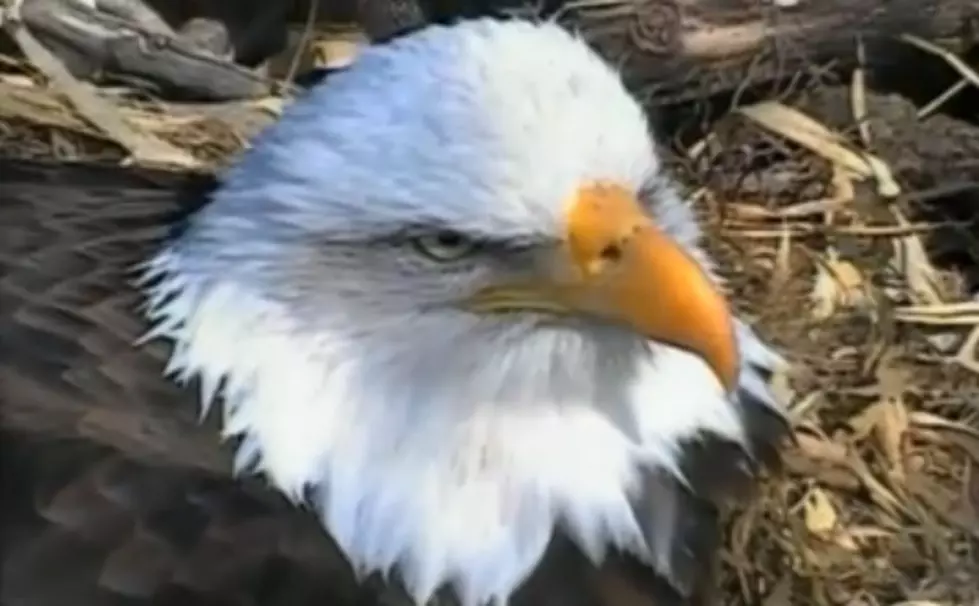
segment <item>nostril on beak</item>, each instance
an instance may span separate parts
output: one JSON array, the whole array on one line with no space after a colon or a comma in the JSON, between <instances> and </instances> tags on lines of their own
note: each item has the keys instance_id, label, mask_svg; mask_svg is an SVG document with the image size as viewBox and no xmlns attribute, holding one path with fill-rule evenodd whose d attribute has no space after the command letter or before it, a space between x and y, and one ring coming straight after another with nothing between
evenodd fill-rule
<instances>
[{"instance_id":1,"label":"nostril on beak","mask_svg":"<svg viewBox=\"0 0 979 606\"><path fill-rule=\"evenodd\" d=\"M622 248L620 243L617 242L606 245L600 252L601 259L608 262L615 262L621 259L622 255Z\"/></svg>"}]
</instances>

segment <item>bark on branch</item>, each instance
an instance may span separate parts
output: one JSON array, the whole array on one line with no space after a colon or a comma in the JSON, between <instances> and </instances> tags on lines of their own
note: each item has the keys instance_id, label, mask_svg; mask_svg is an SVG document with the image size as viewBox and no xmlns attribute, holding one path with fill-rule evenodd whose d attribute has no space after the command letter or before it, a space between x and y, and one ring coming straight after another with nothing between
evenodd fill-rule
<instances>
[{"instance_id":1,"label":"bark on branch","mask_svg":"<svg viewBox=\"0 0 979 606\"><path fill-rule=\"evenodd\" d=\"M780 7L772 0L572 0L563 10L568 20L609 59L623 66L630 85L656 103L671 103L784 79L798 72L829 65L846 68L857 64L857 40L863 43L868 64L887 62L886 52L876 52L884 42L907 32L932 41L939 40L957 51L972 44L971 26L979 15L979 0L796 0L791 7Z\"/></svg>"},{"instance_id":2,"label":"bark on branch","mask_svg":"<svg viewBox=\"0 0 979 606\"><path fill-rule=\"evenodd\" d=\"M736 91L747 86L774 83L801 72L828 65L846 68L857 63L857 40L863 42L870 65L889 60L879 44L906 32L959 49L974 43L972 32L979 19L979 0L348 0L337 5L351 4L363 27L376 38L416 27L426 20L450 21L458 17L491 14L551 15L578 31L614 63L623 67L629 84L656 104L676 103L709 94ZM86 9L73 0L26 0L25 20L38 36L85 55L101 70L123 72L199 99L228 100L260 96L268 92L269 82L261 76L224 58L199 52L200 40L190 44L181 36L141 23L128 26L116 15ZM219 18L231 38L250 38L238 30L261 31L266 40L285 36L284 9L268 15L268 3L244 2L239 9L223 11L242 23L232 23L229 16ZM200 16L193 11L211 11L230 3L237 7L242 0L193 0L184 15L167 15L174 32ZM304 0L292 7L292 20L305 20L311 0ZM162 13L174 4L163 0L145 0ZM334 3L321 3L321 13L335 13ZM266 44L266 53L282 46Z\"/></svg>"}]
</instances>

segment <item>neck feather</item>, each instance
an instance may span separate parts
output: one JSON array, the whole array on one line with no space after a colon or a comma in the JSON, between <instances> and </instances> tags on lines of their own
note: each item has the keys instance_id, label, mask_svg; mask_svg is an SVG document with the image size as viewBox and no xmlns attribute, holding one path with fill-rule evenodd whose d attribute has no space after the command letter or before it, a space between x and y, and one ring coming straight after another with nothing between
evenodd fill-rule
<instances>
[{"instance_id":1,"label":"neck feather","mask_svg":"<svg viewBox=\"0 0 979 606\"><path fill-rule=\"evenodd\" d=\"M740 445L746 442L743 419L705 363L690 354L613 332L592 335L579 331L520 327L481 339L456 339L456 348L408 355L409 347L369 355L346 335L309 331L282 306L237 283L191 276L182 272L180 254L166 250L148 265L143 284L149 297L148 315L154 326L147 338L165 338L174 344L167 372L179 381L200 377L202 414L219 400L225 436L241 437L235 460L236 471L265 472L277 488L297 502L311 493L322 522L360 573L397 569L413 597L422 604L444 583L452 583L467 606L508 597L537 565L555 529L560 526L597 563L610 545L633 553L660 569L670 565L660 555L665 549L649 543L633 508L642 470L656 468L679 477L683 445L706 433ZM751 365L767 367L777 361L752 335L745 333L746 380L758 397L772 401ZM412 325L417 340L423 341L425 325Z\"/></svg>"}]
</instances>

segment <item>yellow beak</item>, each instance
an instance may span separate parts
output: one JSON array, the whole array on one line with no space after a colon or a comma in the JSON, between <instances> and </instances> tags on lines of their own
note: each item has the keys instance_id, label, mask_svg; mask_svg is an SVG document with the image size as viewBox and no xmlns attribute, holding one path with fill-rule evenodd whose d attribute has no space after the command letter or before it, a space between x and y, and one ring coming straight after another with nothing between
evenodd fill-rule
<instances>
[{"instance_id":1,"label":"yellow beak","mask_svg":"<svg viewBox=\"0 0 979 606\"><path fill-rule=\"evenodd\" d=\"M699 264L679 245L655 226L632 194L620 186L598 184L581 189L567 212L565 247L546 284L500 286L486 289L471 300L473 310L491 311L540 310L568 313L583 313L626 325L647 338L680 347L702 357L729 391L737 385L739 361L732 318L725 299Z\"/></svg>"}]
</instances>

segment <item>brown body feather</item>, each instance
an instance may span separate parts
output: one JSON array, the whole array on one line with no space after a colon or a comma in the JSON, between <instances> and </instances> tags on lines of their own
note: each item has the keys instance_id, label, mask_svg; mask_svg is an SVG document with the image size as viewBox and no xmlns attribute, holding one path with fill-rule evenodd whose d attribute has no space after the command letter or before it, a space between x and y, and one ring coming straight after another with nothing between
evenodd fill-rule
<instances>
[{"instance_id":1,"label":"brown body feather","mask_svg":"<svg viewBox=\"0 0 979 606\"><path fill-rule=\"evenodd\" d=\"M229 477L230 450L219 442L214 424L198 422L193 392L180 389L162 378L163 351L158 345L136 349L132 344L146 329L138 314L140 295L131 286L132 267L146 257L184 216L206 201L211 184L208 179L110 167L1 162L4 185L0 200L0 409L3 445L3 561L0 596L3 605L195 604L350 603L358 595L345 562L311 516L290 506L256 480L237 483Z\"/></svg>"}]
</instances>

